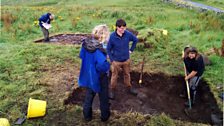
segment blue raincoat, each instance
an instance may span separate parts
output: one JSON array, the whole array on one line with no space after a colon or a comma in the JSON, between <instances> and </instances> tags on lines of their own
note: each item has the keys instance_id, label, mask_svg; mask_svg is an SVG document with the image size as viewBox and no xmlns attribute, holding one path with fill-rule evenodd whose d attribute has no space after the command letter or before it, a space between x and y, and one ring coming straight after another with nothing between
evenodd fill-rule
<instances>
[{"instance_id":1,"label":"blue raincoat","mask_svg":"<svg viewBox=\"0 0 224 126\"><path fill-rule=\"evenodd\" d=\"M92 43L98 43L98 42L97 41L89 40L85 40L82 46L80 53L80 57L82 61L80 73L78 84L81 87L86 87L90 88L95 92L100 92L101 89L100 84L100 77L102 74L106 74L109 70L110 68L110 64L107 62L106 57L106 53L102 51L102 44L100 47L99 44L96 46ZM89 50L89 45L91 46L91 50ZM83 46L86 44L88 46Z\"/></svg>"}]
</instances>

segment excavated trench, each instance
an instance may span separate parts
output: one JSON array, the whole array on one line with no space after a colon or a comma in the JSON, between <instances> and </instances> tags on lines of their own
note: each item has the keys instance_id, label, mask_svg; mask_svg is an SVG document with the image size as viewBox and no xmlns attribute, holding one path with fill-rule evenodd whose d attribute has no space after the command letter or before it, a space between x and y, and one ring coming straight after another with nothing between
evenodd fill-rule
<instances>
[{"instance_id":1,"label":"excavated trench","mask_svg":"<svg viewBox=\"0 0 224 126\"><path fill-rule=\"evenodd\" d=\"M134 96L128 93L124 84L123 83L123 77L120 73L116 90L115 96L115 100L110 100L110 109L121 113L130 111L137 112L144 114L156 115L161 113L165 113L174 119L207 124L213 124L211 117L212 114L218 115L222 119L222 113L218 106L214 97L208 85L205 81L201 80L198 87L197 95L196 99L196 103L190 111L185 111L187 107L183 105L188 100L183 98L179 97L179 95L184 87L185 83L183 76L169 76L162 73L153 74L147 73L143 73L143 82L141 86L138 84L139 80L140 73L133 71L131 74L131 82L138 91L139 92L137 96ZM51 37L48 43L61 44L81 44L81 40L92 36L89 34L59 34ZM78 89L73 90L71 94L64 100L64 105L73 104L82 106L85 95L85 89L81 88L76 88ZM97 95L94 100L93 107L94 110L99 109L99 100ZM43 42L43 39L34 41L37 43Z\"/></svg>"},{"instance_id":2,"label":"excavated trench","mask_svg":"<svg viewBox=\"0 0 224 126\"><path fill-rule=\"evenodd\" d=\"M138 84L139 78L140 73L136 72L131 72L131 81L134 87L138 90L139 93L136 97L128 93L124 84L123 83L123 78L121 73L119 77L115 95L115 100L110 100L111 106L111 110L115 110L120 113L132 111L139 112L143 114L150 114L154 115L159 114L164 112L172 118L174 119L195 122L199 123L212 124L211 118L211 114L217 114L221 116L222 112L218 108L216 101L207 83L202 80L199 85L196 99L196 103L191 110L186 113L185 111L187 107L183 104L188 100L183 98L179 97L179 95L184 87L185 82L182 76L169 76L162 73L154 74L144 73L143 78L143 83L141 86ZM82 106L85 95L85 89L77 88L71 94L64 102L65 105L70 104L74 104ZM94 98L93 108L94 110L99 109L99 104L98 95Z\"/></svg>"},{"instance_id":3,"label":"excavated trench","mask_svg":"<svg viewBox=\"0 0 224 126\"><path fill-rule=\"evenodd\" d=\"M44 42L43 39L40 39L33 42L37 43L43 43L41 42L46 43L61 44L81 44L81 40L82 40L86 38L90 38L91 36L91 34L59 34L55 35L50 37L49 36L50 40L49 42Z\"/></svg>"}]
</instances>

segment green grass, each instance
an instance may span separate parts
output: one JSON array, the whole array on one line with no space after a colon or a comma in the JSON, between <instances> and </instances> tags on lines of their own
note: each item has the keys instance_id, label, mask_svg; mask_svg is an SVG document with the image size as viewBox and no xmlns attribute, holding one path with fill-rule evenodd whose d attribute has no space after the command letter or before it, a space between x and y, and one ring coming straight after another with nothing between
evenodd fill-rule
<instances>
[{"instance_id":1,"label":"green grass","mask_svg":"<svg viewBox=\"0 0 224 126\"><path fill-rule=\"evenodd\" d=\"M163 113L161 115L152 117L152 119L148 122L148 126L174 126L175 124L172 119L171 119Z\"/></svg>"},{"instance_id":2,"label":"green grass","mask_svg":"<svg viewBox=\"0 0 224 126\"><path fill-rule=\"evenodd\" d=\"M151 72L162 72L173 75L183 74L183 64L181 60L181 52L184 46L189 44L196 46L201 53L205 53L214 47L220 48L224 33L224 15L216 15L210 12L200 13L196 11L183 8L177 8L173 5L164 3L160 1L154 0L149 1L147 0L132 1L126 0L121 1L117 0L111 1L95 0L91 1L87 0L62 0L59 2L55 0L43 1L17 0L16 2L11 0L1 1L1 17L0 26L1 30L0 45L0 116L9 118L12 123L18 116L22 115L21 107L24 107L30 96L41 99L46 99L47 95L46 87L40 84L40 79L44 76L42 71L45 67L49 68L62 65L68 61L71 61L78 65L81 61L77 58L79 51L79 47L54 45L50 44L34 44L33 40L37 39L42 37L42 33L39 27L35 23L42 14L50 11L56 15L56 19L52 23L53 27L50 31L50 34L63 33L67 32L71 33L90 33L92 28L98 24L104 23L109 25L111 32L117 18L124 18L129 28L137 29L141 35L147 33L149 29L156 33L154 36L146 36L147 42L154 47L147 49L137 48L131 57L134 63L137 64L142 56L146 54L146 71ZM141 115L137 117L130 114L123 114L123 117L109 121L111 125L121 124L125 123L129 124L138 123L138 119L149 125L178 125L182 122L175 121L163 114L148 120ZM203 78L215 89L216 85L224 83L223 77L224 67L224 59L212 53L209 57L213 64L207 67ZM44 119L27 121L24 125L45 125L48 121L47 116ZM158 31L162 29L168 30L168 36L163 35ZM59 104L50 103L49 108L54 108L56 106L63 107ZM48 113L53 115L58 112L53 109ZM81 118L82 114L80 111L77 118ZM95 120L96 126L100 120ZM70 112L76 112L76 108ZM216 92L216 96L219 94ZM6 113L7 115L1 113Z\"/></svg>"},{"instance_id":3,"label":"green grass","mask_svg":"<svg viewBox=\"0 0 224 126\"><path fill-rule=\"evenodd\" d=\"M54 0L48 0L47 2L44 0L37 0L39 1L33 0L18 0L14 1L10 0L3 0L2 2L1 0L1 5L31 5L35 6L33 5L38 6L45 6L57 4L58 2Z\"/></svg>"}]
</instances>

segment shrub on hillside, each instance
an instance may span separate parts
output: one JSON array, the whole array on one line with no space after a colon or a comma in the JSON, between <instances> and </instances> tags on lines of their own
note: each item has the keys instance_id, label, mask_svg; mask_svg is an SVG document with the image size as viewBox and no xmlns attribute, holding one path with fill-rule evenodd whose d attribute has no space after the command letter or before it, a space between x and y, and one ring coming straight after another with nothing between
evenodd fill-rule
<instances>
[{"instance_id":1,"label":"shrub on hillside","mask_svg":"<svg viewBox=\"0 0 224 126\"><path fill-rule=\"evenodd\" d=\"M6 12L7 13L3 13L1 16L1 20L3 23L3 27L7 30L9 30L12 24L16 21L17 18L18 17L10 13Z\"/></svg>"}]
</instances>

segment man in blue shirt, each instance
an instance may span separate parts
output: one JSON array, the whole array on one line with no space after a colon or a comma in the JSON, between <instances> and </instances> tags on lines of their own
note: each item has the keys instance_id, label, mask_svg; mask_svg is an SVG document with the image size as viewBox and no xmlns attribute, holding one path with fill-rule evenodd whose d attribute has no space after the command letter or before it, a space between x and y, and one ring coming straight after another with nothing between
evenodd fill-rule
<instances>
[{"instance_id":1,"label":"man in blue shirt","mask_svg":"<svg viewBox=\"0 0 224 126\"><path fill-rule=\"evenodd\" d=\"M43 15L39 18L39 26L40 26L44 36L44 41L47 42L49 41L49 31L48 30L49 28L44 27L44 24L50 24L51 20L55 19L54 18L54 15L50 13L47 13Z\"/></svg>"},{"instance_id":2,"label":"man in blue shirt","mask_svg":"<svg viewBox=\"0 0 224 126\"><path fill-rule=\"evenodd\" d=\"M116 30L112 33L111 33L109 41L107 47L107 52L109 56L112 66L112 73L110 89L111 90L109 95L111 99L114 99L115 95L114 95L117 82L117 79L120 68L123 68L124 76L124 82L125 84L128 88L129 93L134 94L132 95L137 95L137 91L134 89L133 88L130 82L130 55L134 50L136 46L138 39L130 32L126 30L126 22L122 19L118 19L116 22ZM131 41L133 42L131 47L129 50L129 42Z\"/></svg>"}]
</instances>

